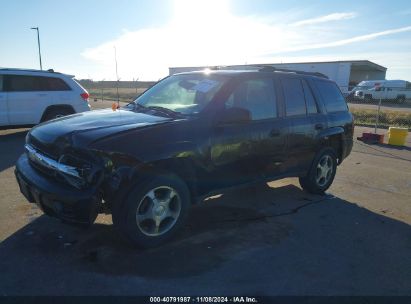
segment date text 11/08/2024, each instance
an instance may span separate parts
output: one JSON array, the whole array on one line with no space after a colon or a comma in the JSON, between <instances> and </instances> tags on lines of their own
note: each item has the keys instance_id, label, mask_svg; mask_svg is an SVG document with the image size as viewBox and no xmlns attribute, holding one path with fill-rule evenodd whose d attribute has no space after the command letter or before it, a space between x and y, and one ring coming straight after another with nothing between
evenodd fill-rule
<instances>
[{"instance_id":1,"label":"date text 11/08/2024","mask_svg":"<svg viewBox=\"0 0 411 304\"><path fill-rule=\"evenodd\" d=\"M218 297L206 296L204 297L150 297L150 303L230 303L228 302L235 303L258 303L258 300L254 297L245 297L241 296L235 297Z\"/></svg>"}]
</instances>

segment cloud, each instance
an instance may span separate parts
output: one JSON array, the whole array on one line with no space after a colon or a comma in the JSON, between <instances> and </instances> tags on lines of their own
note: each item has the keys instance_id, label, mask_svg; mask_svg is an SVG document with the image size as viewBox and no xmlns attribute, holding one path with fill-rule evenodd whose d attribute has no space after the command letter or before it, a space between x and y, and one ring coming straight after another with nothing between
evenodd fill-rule
<instances>
[{"instance_id":1,"label":"cloud","mask_svg":"<svg viewBox=\"0 0 411 304\"><path fill-rule=\"evenodd\" d=\"M260 56L266 53L274 51L280 51L283 46L294 46L293 41L301 41L300 34L290 30L285 25L272 25L261 21L256 17L240 17L230 14L228 7L224 5L224 1L179 1L176 10L174 19L164 27L143 29L135 31L124 32L117 38L97 46L83 50L82 56L100 65L101 73L97 78L113 78L114 64L114 47L116 45L119 76L123 79L130 79L137 77L141 79L157 79L168 74L167 67L174 66L222 65L227 64L245 63L252 57Z\"/></svg>"},{"instance_id":2,"label":"cloud","mask_svg":"<svg viewBox=\"0 0 411 304\"><path fill-rule=\"evenodd\" d=\"M405 32L411 31L411 26L408 26L400 28L382 31L364 35L356 36L351 38L339 40L331 42L322 43L303 46L299 46L282 50L281 52L288 52L304 50L335 47L342 46L358 42L368 41L384 36Z\"/></svg>"},{"instance_id":3,"label":"cloud","mask_svg":"<svg viewBox=\"0 0 411 304\"><path fill-rule=\"evenodd\" d=\"M342 34L328 25L326 30L309 27L298 27L290 26L288 20L273 18L268 20L260 16L240 17L230 13L228 2L220 0L201 0L197 1L185 0L176 1L174 17L168 24L162 27L123 31L118 37L105 43L86 49L81 53L84 58L96 66L97 75L91 75L96 79L115 79L114 46L116 46L117 53L119 77L124 80L136 78L143 80L156 80L168 74L168 67L175 66L207 66L251 63L278 62L283 58L299 54L308 55L310 50L319 54L336 54L335 50L328 52L324 49L357 43L364 47L363 42L394 34L411 31L411 26L393 29L342 39L335 38ZM321 17L299 21L300 26L303 22L307 25L334 20L352 18L356 13L336 13ZM372 49L380 52L384 51L384 45L379 49ZM346 54L356 54L354 48ZM341 59L335 55L334 60Z\"/></svg>"},{"instance_id":4,"label":"cloud","mask_svg":"<svg viewBox=\"0 0 411 304\"><path fill-rule=\"evenodd\" d=\"M354 12L344 12L342 13L334 13L314 18L302 20L291 24L293 26L301 26L312 25L334 21L344 20L351 19L355 18L358 14Z\"/></svg>"}]
</instances>

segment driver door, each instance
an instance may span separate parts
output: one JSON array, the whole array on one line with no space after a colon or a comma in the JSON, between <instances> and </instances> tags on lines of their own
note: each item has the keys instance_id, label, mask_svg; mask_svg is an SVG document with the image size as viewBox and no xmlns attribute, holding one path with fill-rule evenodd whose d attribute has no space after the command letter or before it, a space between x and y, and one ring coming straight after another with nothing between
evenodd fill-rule
<instances>
[{"instance_id":1,"label":"driver door","mask_svg":"<svg viewBox=\"0 0 411 304\"><path fill-rule=\"evenodd\" d=\"M274 84L274 79L270 77L256 77L256 78L240 80L224 103L222 111L235 107L250 111L250 121L232 122L217 121L214 130L211 140L211 163L214 168L213 180L215 188L223 188L246 183L276 175L281 172L281 166L285 159L286 139L288 127L278 115L277 100Z\"/></svg>"}]
</instances>

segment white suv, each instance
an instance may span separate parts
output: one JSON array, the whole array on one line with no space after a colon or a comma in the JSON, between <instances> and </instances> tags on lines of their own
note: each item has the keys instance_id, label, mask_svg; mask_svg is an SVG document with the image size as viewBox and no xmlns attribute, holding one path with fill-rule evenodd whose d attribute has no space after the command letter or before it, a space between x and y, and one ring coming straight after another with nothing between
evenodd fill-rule
<instances>
[{"instance_id":1,"label":"white suv","mask_svg":"<svg viewBox=\"0 0 411 304\"><path fill-rule=\"evenodd\" d=\"M55 72L51 70L46 71L0 68L0 126L12 126L33 125L58 117L90 110L89 99L89 94L81 85L74 80L74 76Z\"/></svg>"}]
</instances>

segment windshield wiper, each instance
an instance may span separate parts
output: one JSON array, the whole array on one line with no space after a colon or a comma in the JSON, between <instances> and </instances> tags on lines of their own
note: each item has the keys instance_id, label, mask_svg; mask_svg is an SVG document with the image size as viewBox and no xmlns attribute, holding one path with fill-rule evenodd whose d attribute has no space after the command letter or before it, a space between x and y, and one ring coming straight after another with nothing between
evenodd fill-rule
<instances>
[{"instance_id":1,"label":"windshield wiper","mask_svg":"<svg viewBox=\"0 0 411 304\"><path fill-rule=\"evenodd\" d=\"M148 106L143 108L147 109L151 109L159 112L165 114L170 117L181 117L183 114L180 112L174 111L170 109L164 107L158 106Z\"/></svg>"},{"instance_id":2,"label":"windshield wiper","mask_svg":"<svg viewBox=\"0 0 411 304\"><path fill-rule=\"evenodd\" d=\"M146 109L146 107L140 104L133 101L134 102L129 103L132 104L134 105L134 110L141 109Z\"/></svg>"}]
</instances>

